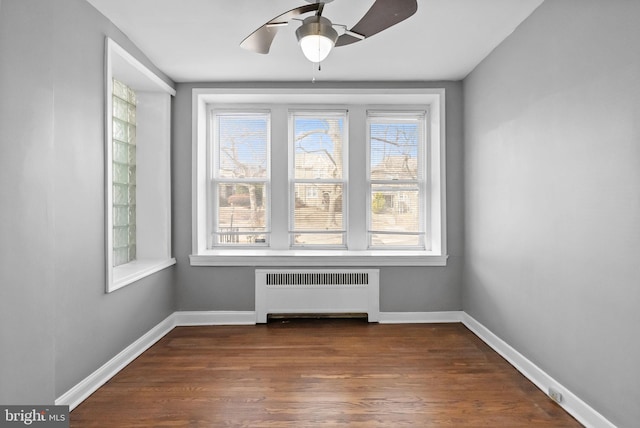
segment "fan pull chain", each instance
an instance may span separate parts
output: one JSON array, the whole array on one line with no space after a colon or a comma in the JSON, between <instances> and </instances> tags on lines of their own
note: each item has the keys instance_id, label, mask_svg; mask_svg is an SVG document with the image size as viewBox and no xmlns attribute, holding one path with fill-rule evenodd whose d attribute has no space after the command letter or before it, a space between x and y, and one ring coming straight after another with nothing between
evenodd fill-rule
<instances>
[{"instance_id":1,"label":"fan pull chain","mask_svg":"<svg viewBox=\"0 0 640 428\"><path fill-rule=\"evenodd\" d=\"M316 73L315 64L317 63L312 63L314 68L313 69L312 74L312 78L311 82L314 83L316 83ZM318 62L317 65L318 65L317 70L317 72L321 72L321 62Z\"/></svg>"}]
</instances>

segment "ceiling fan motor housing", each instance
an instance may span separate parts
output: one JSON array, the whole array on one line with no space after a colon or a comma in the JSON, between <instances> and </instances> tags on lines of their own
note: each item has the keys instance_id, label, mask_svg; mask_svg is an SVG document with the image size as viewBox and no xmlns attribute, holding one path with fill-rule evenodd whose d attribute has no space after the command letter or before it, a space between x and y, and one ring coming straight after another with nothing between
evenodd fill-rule
<instances>
[{"instance_id":1,"label":"ceiling fan motor housing","mask_svg":"<svg viewBox=\"0 0 640 428\"><path fill-rule=\"evenodd\" d=\"M321 16L314 15L304 19L303 23L296 31L296 36L299 41L303 39L304 37L312 35L321 35L331 40L334 45L338 37L337 31L333 28L330 20Z\"/></svg>"}]
</instances>

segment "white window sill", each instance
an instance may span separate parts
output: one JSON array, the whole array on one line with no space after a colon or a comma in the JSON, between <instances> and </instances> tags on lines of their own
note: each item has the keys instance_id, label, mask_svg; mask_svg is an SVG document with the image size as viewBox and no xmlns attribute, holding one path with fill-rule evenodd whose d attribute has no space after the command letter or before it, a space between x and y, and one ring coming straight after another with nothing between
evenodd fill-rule
<instances>
[{"instance_id":1,"label":"white window sill","mask_svg":"<svg viewBox=\"0 0 640 428\"><path fill-rule=\"evenodd\" d=\"M367 251L313 250L266 250L245 249L241 250L226 249L222 250L208 250L200 254L190 255L190 265L195 266L328 266L446 266L448 256L436 254L426 251Z\"/></svg>"},{"instance_id":2,"label":"white window sill","mask_svg":"<svg viewBox=\"0 0 640 428\"><path fill-rule=\"evenodd\" d=\"M123 287L173 265L177 263L174 257L167 259L138 260L113 268L113 280L108 292L112 292Z\"/></svg>"}]
</instances>

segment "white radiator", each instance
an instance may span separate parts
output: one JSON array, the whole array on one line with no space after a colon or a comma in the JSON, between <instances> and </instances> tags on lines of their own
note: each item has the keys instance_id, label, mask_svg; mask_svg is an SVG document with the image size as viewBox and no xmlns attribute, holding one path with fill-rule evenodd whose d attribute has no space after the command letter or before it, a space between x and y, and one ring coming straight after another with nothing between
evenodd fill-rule
<instances>
[{"instance_id":1,"label":"white radiator","mask_svg":"<svg viewBox=\"0 0 640 428\"><path fill-rule=\"evenodd\" d=\"M293 270L255 269L255 307L257 323L266 323L268 314L328 314L351 313L367 313L369 322L377 322L379 318L379 269L315 269Z\"/></svg>"}]
</instances>

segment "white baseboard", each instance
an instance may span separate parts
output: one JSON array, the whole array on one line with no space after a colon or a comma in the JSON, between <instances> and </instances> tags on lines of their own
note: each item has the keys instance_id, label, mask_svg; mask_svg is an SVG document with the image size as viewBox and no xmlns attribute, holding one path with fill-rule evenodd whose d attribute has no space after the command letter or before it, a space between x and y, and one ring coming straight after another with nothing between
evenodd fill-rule
<instances>
[{"instance_id":1,"label":"white baseboard","mask_svg":"<svg viewBox=\"0 0 640 428\"><path fill-rule=\"evenodd\" d=\"M443 323L462 322L463 311L446 311L444 312L380 312L379 317L379 323L384 324L418 323Z\"/></svg>"},{"instance_id":2,"label":"white baseboard","mask_svg":"<svg viewBox=\"0 0 640 428\"><path fill-rule=\"evenodd\" d=\"M71 411L80 404L109 380L140 355L161 339L175 327L175 321L174 314L172 314L140 338L126 348L90 375L57 399L55 401L55 405L68 405Z\"/></svg>"},{"instance_id":3,"label":"white baseboard","mask_svg":"<svg viewBox=\"0 0 640 428\"><path fill-rule=\"evenodd\" d=\"M177 326L190 326L213 325L256 325L256 312L252 311L180 311L174 313Z\"/></svg>"},{"instance_id":4,"label":"white baseboard","mask_svg":"<svg viewBox=\"0 0 640 428\"><path fill-rule=\"evenodd\" d=\"M255 325L255 312L251 311L242 312L232 311L191 311L189 312L175 312L149 331L71 389L55 400L55 405L68 405L71 411L75 408L130 363L162 338L177 326L218 325Z\"/></svg>"},{"instance_id":5,"label":"white baseboard","mask_svg":"<svg viewBox=\"0 0 640 428\"><path fill-rule=\"evenodd\" d=\"M547 395L550 387L561 393L563 400L558 404L583 425L588 428L617 428L612 423L590 406L554 379L532 362L472 317L463 312L462 323L502 357Z\"/></svg>"},{"instance_id":6,"label":"white baseboard","mask_svg":"<svg viewBox=\"0 0 640 428\"><path fill-rule=\"evenodd\" d=\"M379 322L388 324L413 323L442 323L461 322L476 335L545 393L552 387L561 393L563 397L562 407L587 428L617 428L613 424L574 394L468 314L463 311L448 311L446 312L381 312ZM126 366L167 334L177 326L221 325L256 325L256 315L255 311L179 311L172 314L101 367L57 399L55 405L68 405L71 411Z\"/></svg>"}]
</instances>

